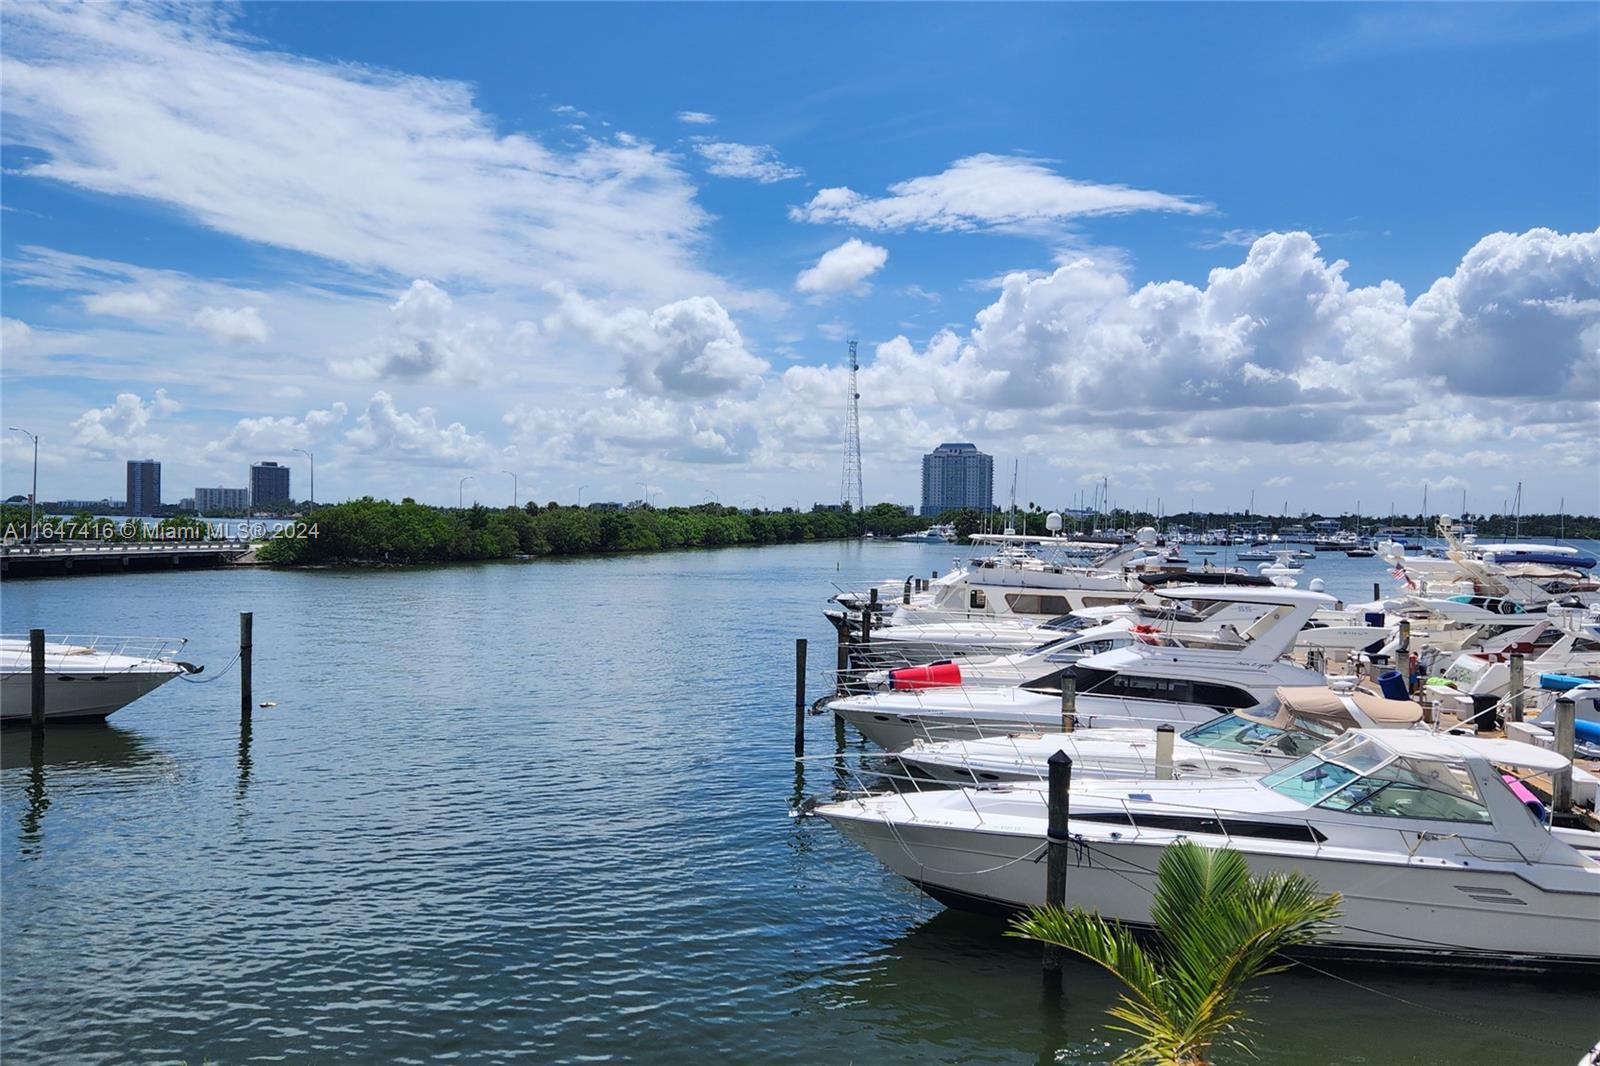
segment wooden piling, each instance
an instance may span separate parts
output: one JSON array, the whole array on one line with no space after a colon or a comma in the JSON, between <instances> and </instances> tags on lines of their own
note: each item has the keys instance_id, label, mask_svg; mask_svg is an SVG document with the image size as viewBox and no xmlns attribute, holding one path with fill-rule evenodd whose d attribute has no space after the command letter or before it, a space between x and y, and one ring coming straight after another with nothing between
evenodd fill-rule
<instances>
[{"instance_id":1,"label":"wooden piling","mask_svg":"<svg viewBox=\"0 0 1600 1066\"><path fill-rule=\"evenodd\" d=\"M806 708L805 696L806 680L807 642L806 638L796 638L796 663L794 717L794 749L796 758L804 756L804 727Z\"/></svg>"},{"instance_id":2,"label":"wooden piling","mask_svg":"<svg viewBox=\"0 0 1600 1066\"><path fill-rule=\"evenodd\" d=\"M240 617L239 657L240 675L240 710L242 722L251 719L253 704L252 677L253 625L253 612L241 612Z\"/></svg>"},{"instance_id":3,"label":"wooden piling","mask_svg":"<svg viewBox=\"0 0 1600 1066\"><path fill-rule=\"evenodd\" d=\"M851 625L847 615L837 628L836 677L836 692L843 695L847 690L847 683L850 670L850 631Z\"/></svg>"},{"instance_id":4,"label":"wooden piling","mask_svg":"<svg viewBox=\"0 0 1600 1066\"><path fill-rule=\"evenodd\" d=\"M1373 597L1374 601L1382 600L1381 589L1381 582L1373 582Z\"/></svg>"},{"instance_id":5,"label":"wooden piling","mask_svg":"<svg viewBox=\"0 0 1600 1066\"><path fill-rule=\"evenodd\" d=\"M1071 733L1075 731L1075 699L1076 693L1075 676L1069 666L1061 672L1061 717L1063 733Z\"/></svg>"},{"instance_id":6,"label":"wooden piling","mask_svg":"<svg viewBox=\"0 0 1600 1066\"><path fill-rule=\"evenodd\" d=\"M1156 729L1156 780L1172 780L1174 773L1173 765L1175 734L1174 727L1168 723L1164 723Z\"/></svg>"},{"instance_id":7,"label":"wooden piling","mask_svg":"<svg viewBox=\"0 0 1600 1066\"><path fill-rule=\"evenodd\" d=\"M878 590L875 586L869 592L869 603L862 615L862 644L870 649L871 637L874 616L877 611L879 596Z\"/></svg>"},{"instance_id":8,"label":"wooden piling","mask_svg":"<svg viewBox=\"0 0 1600 1066\"><path fill-rule=\"evenodd\" d=\"M1070 844L1069 809L1072 760L1061 749L1048 758L1047 868L1046 904L1055 907L1064 907L1066 902L1066 883ZM1049 944L1044 947L1042 963L1045 979L1056 991L1060 990L1063 949Z\"/></svg>"},{"instance_id":9,"label":"wooden piling","mask_svg":"<svg viewBox=\"0 0 1600 1066\"><path fill-rule=\"evenodd\" d=\"M1556 702L1554 750L1569 761L1567 767L1551 774L1552 788L1552 808L1557 812L1564 813L1572 811L1573 802L1572 791L1572 769L1570 761L1574 755L1575 733L1575 701L1569 696L1561 696Z\"/></svg>"},{"instance_id":10,"label":"wooden piling","mask_svg":"<svg viewBox=\"0 0 1600 1066\"><path fill-rule=\"evenodd\" d=\"M43 736L45 729L46 678L45 665L45 632L42 628L30 629L29 637L31 658L31 731L34 736Z\"/></svg>"},{"instance_id":11,"label":"wooden piling","mask_svg":"<svg viewBox=\"0 0 1600 1066\"><path fill-rule=\"evenodd\" d=\"M910 605L914 578L908 576L903 585L902 598L902 605Z\"/></svg>"},{"instance_id":12,"label":"wooden piling","mask_svg":"<svg viewBox=\"0 0 1600 1066\"><path fill-rule=\"evenodd\" d=\"M1507 722L1522 722L1524 717L1525 660L1523 652L1512 652L1509 661L1509 689L1511 697L1505 718Z\"/></svg>"}]
</instances>

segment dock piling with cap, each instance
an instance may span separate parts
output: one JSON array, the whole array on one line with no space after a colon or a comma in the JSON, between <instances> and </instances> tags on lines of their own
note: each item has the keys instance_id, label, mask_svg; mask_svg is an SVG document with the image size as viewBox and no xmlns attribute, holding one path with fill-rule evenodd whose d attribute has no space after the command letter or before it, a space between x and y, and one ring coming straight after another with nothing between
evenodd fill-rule
<instances>
[{"instance_id":1,"label":"dock piling with cap","mask_svg":"<svg viewBox=\"0 0 1600 1066\"><path fill-rule=\"evenodd\" d=\"M38 628L30 630L29 636L31 660L31 731L34 736L43 736L45 729L46 676L45 667L45 630Z\"/></svg>"},{"instance_id":2,"label":"dock piling with cap","mask_svg":"<svg viewBox=\"0 0 1600 1066\"><path fill-rule=\"evenodd\" d=\"M1046 905L1054 907L1064 907L1066 902L1066 884L1070 842L1069 806L1072 760L1064 751L1059 750L1048 758ZM1059 993L1061 988L1063 949L1053 944L1046 944L1043 950L1042 967L1048 989Z\"/></svg>"},{"instance_id":3,"label":"dock piling with cap","mask_svg":"<svg viewBox=\"0 0 1600 1066\"><path fill-rule=\"evenodd\" d=\"M253 698L252 685L253 612L241 612L240 617L239 657L240 677L240 707L241 723L247 723L252 715Z\"/></svg>"},{"instance_id":4,"label":"dock piling with cap","mask_svg":"<svg viewBox=\"0 0 1600 1066\"><path fill-rule=\"evenodd\" d=\"M794 751L797 758L804 756L804 725L806 709L805 694L806 683L807 639L797 637L796 642L795 699L794 706Z\"/></svg>"},{"instance_id":5,"label":"dock piling with cap","mask_svg":"<svg viewBox=\"0 0 1600 1066\"><path fill-rule=\"evenodd\" d=\"M1559 813L1571 812L1573 805L1572 785L1573 777L1571 761L1574 757L1575 737L1575 700L1565 695L1556 700L1556 708L1554 738L1554 750L1568 760L1567 766L1551 775L1552 791L1551 797L1553 810Z\"/></svg>"}]
</instances>

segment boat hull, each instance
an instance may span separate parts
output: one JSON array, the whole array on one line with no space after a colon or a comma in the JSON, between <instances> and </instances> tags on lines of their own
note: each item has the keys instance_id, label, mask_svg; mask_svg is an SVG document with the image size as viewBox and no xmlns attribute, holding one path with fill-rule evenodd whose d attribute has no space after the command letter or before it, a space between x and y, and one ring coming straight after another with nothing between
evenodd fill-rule
<instances>
[{"instance_id":1,"label":"boat hull","mask_svg":"<svg viewBox=\"0 0 1600 1066\"><path fill-rule=\"evenodd\" d=\"M46 676L45 717L47 721L101 720L164 684L184 671L175 664L153 664L152 668L101 675L75 676L50 672ZM0 678L0 723L30 722L33 710L32 679L28 672L10 672Z\"/></svg>"},{"instance_id":2,"label":"boat hull","mask_svg":"<svg viewBox=\"0 0 1600 1066\"><path fill-rule=\"evenodd\" d=\"M1374 956L1439 965L1489 965L1537 969L1576 965L1600 968L1600 884L1553 893L1491 863L1474 864L1397 856L1387 861L1364 860L1326 850L1315 857L1242 851L1254 874L1297 873L1312 879L1321 891L1341 893L1340 918L1322 945L1324 953L1353 957ZM897 822L878 814L850 814L853 804L840 802L817 811L892 871L948 906L975 911L1015 911L1045 902L1044 840L1040 837L1010 832L986 832L974 826ZM1150 901L1162 848L1178 837L1115 839L1102 824L1073 822L1067 874L1067 903L1133 926L1150 925Z\"/></svg>"}]
</instances>

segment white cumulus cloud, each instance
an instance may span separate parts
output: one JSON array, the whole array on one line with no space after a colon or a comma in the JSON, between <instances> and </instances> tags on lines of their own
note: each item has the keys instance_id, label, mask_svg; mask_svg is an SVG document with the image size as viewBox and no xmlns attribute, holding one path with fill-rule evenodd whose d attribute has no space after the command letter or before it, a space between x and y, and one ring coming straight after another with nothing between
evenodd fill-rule
<instances>
[{"instance_id":1,"label":"white cumulus cloud","mask_svg":"<svg viewBox=\"0 0 1600 1066\"><path fill-rule=\"evenodd\" d=\"M644 394L706 397L742 388L757 382L769 365L747 351L743 337L726 310L713 297L693 297L645 311L633 307L611 314L572 292L560 291L561 305L547 323L556 330L570 329L621 354L627 383Z\"/></svg>"},{"instance_id":2,"label":"white cumulus cloud","mask_svg":"<svg viewBox=\"0 0 1600 1066\"><path fill-rule=\"evenodd\" d=\"M677 119L682 123L692 125L707 125L716 123L716 117L706 112L688 110L677 112Z\"/></svg>"},{"instance_id":3,"label":"white cumulus cloud","mask_svg":"<svg viewBox=\"0 0 1600 1066\"><path fill-rule=\"evenodd\" d=\"M206 306L202 308L191 318L190 326L200 330L219 343L238 344L260 344L268 340L271 332L255 307L222 308Z\"/></svg>"},{"instance_id":4,"label":"white cumulus cloud","mask_svg":"<svg viewBox=\"0 0 1600 1066\"><path fill-rule=\"evenodd\" d=\"M166 394L166 389L157 389L151 401L145 402L138 394L129 392L119 393L112 405L83 412L73 424L74 443L98 458L128 457L132 454L149 451L158 439L149 432L151 421L172 415L181 409L181 405Z\"/></svg>"},{"instance_id":5,"label":"white cumulus cloud","mask_svg":"<svg viewBox=\"0 0 1600 1066\"><path fill-rule=\"evenodd\" d=\"M822 295L831 295L855 288L883 267L888 257L887 249L851 237L840 245L824 253L815 265L801 272L796 278L795 287L800 292Z\"/></svg>"}]
</instances>

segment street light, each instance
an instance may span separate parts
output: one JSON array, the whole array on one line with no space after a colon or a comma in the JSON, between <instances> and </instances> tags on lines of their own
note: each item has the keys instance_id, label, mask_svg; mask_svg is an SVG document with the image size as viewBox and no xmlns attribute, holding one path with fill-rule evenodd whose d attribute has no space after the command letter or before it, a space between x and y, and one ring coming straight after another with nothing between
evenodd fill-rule
<instances>
[{"instance_id":1,"label":"street light","mask_svg":"<svg viewBox=\"0 0 1600 1066\"><path fill-rule=\"evenodd\" d=\"M474 475L466 475L461 478L458 484L458 509L464 508L464 486L467 481L474 480Z\"/></svg>"},{"instance_id":2,"label":"street light","mask_svg":"<svg viewBox=\"0 0 1600 1066\"><path fill-rule=\"evenodd\" d=\"M30 495L30 517L29 542L36 549L37 526L36 517L37 495L37 476L38 436L30 431L17 427L9 427L10 431L21 432L31 440L33 449L32 489Z\"/></svg>"},{"instance_id":3,"label":"street light","mask_svg":"<svg viewBox=\"0 0 1600 1066\"><path fill-rule=\"evenodd\" d=\"M310 464L310 503L313 508L315 505L314 474L314 454L310 451L306 449L297 448L292 450L307 456Z\"/></svg>"},{"instance_id":4,"label":"street light","mask_svg":"<svg viewBox=\"0 0 1600 1066\"><path fill-rule=\"evenodd\" d=\"M578 488L577 499L577 506L582 507L582 495L587 486L581 484Z\"/></svg>"},{"instance_id":5,"label":"street light","mask_svg":"<svg viewBox=\"0 0 1600 1066\"><path fill-rule=\"evenodd\" d=\"M502 469L502 473L507 474L513 478L513 508L515 509L518 504L518 475L511 471Z\"/></svg>"}]
</instances>

